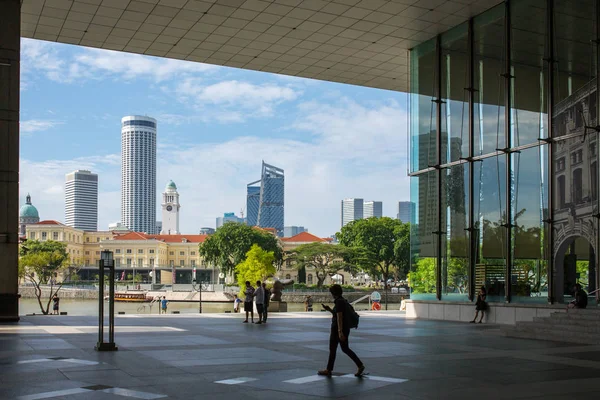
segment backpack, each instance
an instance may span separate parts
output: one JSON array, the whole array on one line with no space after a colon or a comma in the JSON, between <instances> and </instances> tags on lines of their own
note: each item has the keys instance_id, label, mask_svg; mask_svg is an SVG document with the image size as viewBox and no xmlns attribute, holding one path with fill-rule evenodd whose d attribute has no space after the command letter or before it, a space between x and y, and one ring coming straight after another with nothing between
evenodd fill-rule
<instances>
[{"instance_id":1,"label":"backpack","mask_svg":"<svg viewBox=\"0 0 600 400\"><path fill-rule=\"evenodd\" d=\"M345 322L348 327L351 328L357 329L358 328L359 320L360 316L359 315L354 309L352 305L345 299L344 299L346 303L346 312L344 313L345 317Z\"/></svg>"}]
</instances>

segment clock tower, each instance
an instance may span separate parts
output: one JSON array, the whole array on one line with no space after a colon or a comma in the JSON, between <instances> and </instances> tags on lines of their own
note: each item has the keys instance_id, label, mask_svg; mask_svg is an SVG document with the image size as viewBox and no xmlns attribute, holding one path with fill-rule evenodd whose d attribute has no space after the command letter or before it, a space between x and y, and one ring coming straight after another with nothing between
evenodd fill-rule
<instances>
[{"instance_id":1,"label":"clock tower","mask_svg":"<svg viewBox=\"0 0 600 400\"><path fill-rule=\"evenodd\" d=\"M171 179L163 192L162 205L162 230L159 234L180 234L179 227L179 212L180 210L179 195L175 184Z\"/></svg>"}]
</instances>

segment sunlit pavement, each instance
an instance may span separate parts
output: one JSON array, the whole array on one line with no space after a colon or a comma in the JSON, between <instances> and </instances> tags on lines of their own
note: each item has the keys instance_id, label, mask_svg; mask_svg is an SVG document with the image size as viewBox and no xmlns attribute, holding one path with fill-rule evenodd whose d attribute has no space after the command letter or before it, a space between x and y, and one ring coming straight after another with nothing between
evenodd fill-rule
<instances>
[{"instance_id":1,"label":"sunlit pavement","mask_svg":"<svg viewBox=\"0 0 600 400\"><path fill-rule=\"evenodd\" d=\"M116 317L116 343L120 351L99 353L93 350L97 340L97 317L41 316L24 317L19 324L0 324L0 399L159 399L296 399L325 397L367 399L413 399L538 398L542 399L597 398L600 394L600 347L507 338L500 336L497 326L448 322L407 320L401 312L362 313L359 329L351 331L350 345L362 359L370 374L362 378L354 378L355 365L339 350L334 376L330 378L316 376L316 371L325 367L328 353L329 317L325 312L270 314L267 325L242 324L242 315L223 314L142 316L128 315Z\"/></svg>"}]
</instances>

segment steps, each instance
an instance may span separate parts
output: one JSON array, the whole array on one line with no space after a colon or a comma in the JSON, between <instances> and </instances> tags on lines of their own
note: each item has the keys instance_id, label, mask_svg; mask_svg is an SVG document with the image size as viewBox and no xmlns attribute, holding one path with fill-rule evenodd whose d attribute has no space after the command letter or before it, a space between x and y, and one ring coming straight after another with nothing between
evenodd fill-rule
<instances>
[{"instance_id":1,"label":"steps","mask_svg":"<svg viewBox=\"0 0 600 400\"><path fill-rule=\"evenodd\" d=\"M501 331L505 336L512 337L543 340L587 344L600 344L600 308L590 308L585 310L572 309L567 312L562 311L553 313L548 317L537 317L532 321L522 321L518 322L513 326L507 326L501 327Z\"/></svg>"}]
</instances>

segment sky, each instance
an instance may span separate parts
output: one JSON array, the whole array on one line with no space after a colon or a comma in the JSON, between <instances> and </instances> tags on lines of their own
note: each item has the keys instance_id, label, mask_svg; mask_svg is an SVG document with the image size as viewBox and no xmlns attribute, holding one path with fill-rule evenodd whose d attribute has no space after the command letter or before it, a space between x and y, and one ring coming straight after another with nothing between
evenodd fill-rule
<instances>
[{"instance_id":1,"label":"sky","mask_svg":"<svg viewBox=\"0 0 600 400\"><path fill-rule=\"evenodd\" d=\"M180 224L182 233L197 234L201 227L215 227L215 219L227 212L245 213L247 184L260 178L262 160L285 170L285 226L298 225L323 238L340 231L341 199L352 197L383 201L384 216L396 217L398 201L409 201L409 180L407 176L407 94L402 93L219 66L95 49L22 38L21 89L21 143L20 204L29 192L42 220L52 219L64 222L64 175L78 169L87 169L99 175L99 230L106 230L109 223L120 221L120 119L127 115L147 115L157 119L157 220L161 219L161 194L170 178L176 183L180 196Z\"/></svg>"}]
</instances>

